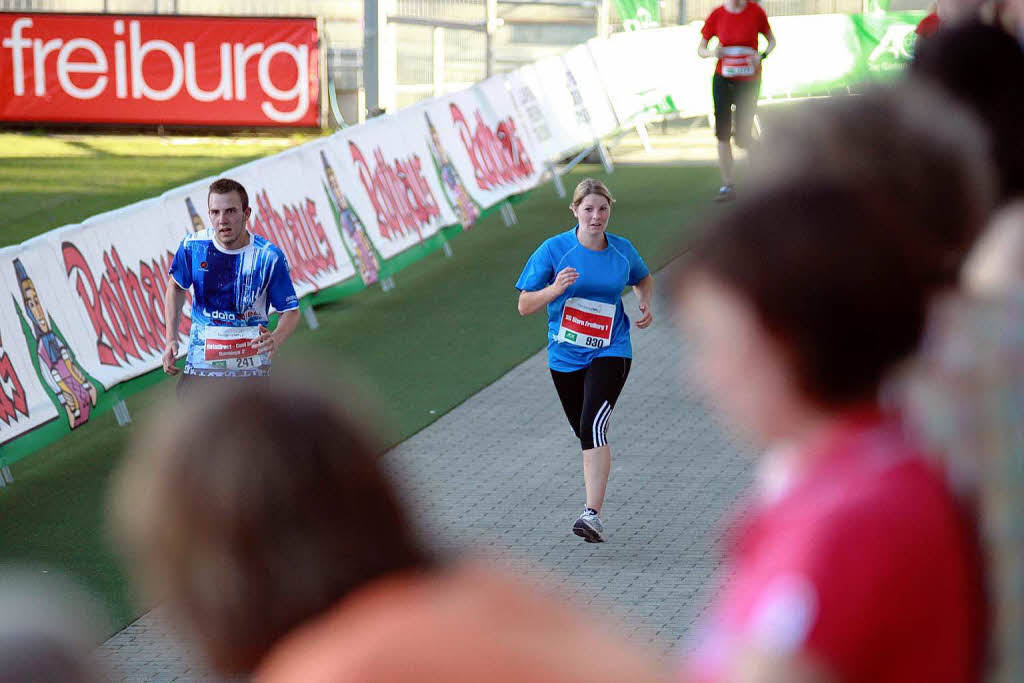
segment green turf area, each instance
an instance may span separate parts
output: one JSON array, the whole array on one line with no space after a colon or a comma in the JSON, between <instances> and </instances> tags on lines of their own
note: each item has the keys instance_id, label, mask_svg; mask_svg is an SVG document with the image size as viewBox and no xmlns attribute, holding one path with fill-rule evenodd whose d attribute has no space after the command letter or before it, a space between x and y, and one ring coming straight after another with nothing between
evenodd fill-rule
<instances>
[{"instance_id":1,"label":"green turf area","mask_svg":"<svg viewBox=\"0 0 1024 683\"><path fill-rule=\"evenodd\" d=\"M201 138L122 136L52 136L0 133L0 247L17 243L42 232L158 195L164 191L197 179L216 174L250 160L272 154L311 138L298 136L287 138Z\"/></svg>"},{"instance_id":2,"label":"green turf area","mask_svg":"<svg viewBox=\"0 0 1024 683\"><path fill-rule=\"evenodd\" d=\"M303 323L284 349L278 361L315 362L332 374L348 367L363 386L372 386L390 424L389 443L395 443L415 433L543 347L546 325L542 313L523 319L517 312L514 284L526 259L543 239L572 225L567 199L558 197L547 184L516 205L520 223L506 228L497 212L452 241L454 259L437 252L396 275L397 288L386 294L376 287L316 310L321 329L311 332ZM83 580L105 599L118 625L127 625L142 609L130 603L124 577L105 539L102 523L105 491L132 428L119 429L109 413L76 430L75 434L15 464L16 485L0 492L0 558L36 562L43 568L64 570ZM665 265L697 215L709 209L718 181L717 169L701 167L621 167L606 179L617 199L609 229L630 239L653 269ZM127 400L136 418L149 409L171 399L173 385L169 380ZM573 187L583 172L600 176L600 169L586 168L565 179L567 187Z\"/></svg>"}]
</instances>

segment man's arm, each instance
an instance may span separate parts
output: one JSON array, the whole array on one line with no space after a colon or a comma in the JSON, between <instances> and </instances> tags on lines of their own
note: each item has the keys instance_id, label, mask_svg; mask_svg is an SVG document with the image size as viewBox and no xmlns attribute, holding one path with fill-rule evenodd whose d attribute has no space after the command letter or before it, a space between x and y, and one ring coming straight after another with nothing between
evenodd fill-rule
<instances>
[{"instance_id":1,"label":"man's arm","mask_svg":"<svg viewBox=\"0 0 1024 683\"><path fill-rule=\"evenodd\" d=\"M260 326L261 333L254 343L259 352L272 356L291 335L297 327L299 320L299 310L295 308L284 312L280 314L277 326L273 332L269 332L266 327Z\"/></svg>"},{"instance_id":2,"label":"man's arm","mask_svg":"<svg viewBox=\"0 0 1024 683\"><path fill-rule=\"evenodd\" d=\"M166 289L164 306L165 326L165 345L162 360L164 372L170 375L175 375L179 374L179 369L175 367L175 363L178 351L178 325L187 293L177 283L173 277L169 277L168 285Z\"/></svg>"}]
</instances>

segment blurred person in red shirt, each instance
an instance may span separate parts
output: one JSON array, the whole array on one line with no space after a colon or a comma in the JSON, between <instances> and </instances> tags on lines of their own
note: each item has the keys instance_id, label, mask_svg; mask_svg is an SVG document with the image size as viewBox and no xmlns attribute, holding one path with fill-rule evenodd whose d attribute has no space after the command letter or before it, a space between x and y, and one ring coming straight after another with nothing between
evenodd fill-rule
<instances>
[{"instance_id":1,"label":"blurred person in red shirt","mask_svg":"<svg viewBox=\"0 0 1024 683\"><path fill-rule=\"evenodd\" d=\"M914 225L902 203L934 202L948 208L952 198L981 207L985 189L966 172L943 172L960 164L968 170L981 134L969 116L950 126L955 106L934 111L932 97L879 90L856 100L813 109L772 133L775 147L800 144L819 148L784 159L775 174L763 174L759 187L710 224L687 256L677 292L683 335L693 343L695 374L721 412L741 432L766 450L758 464L757 485L730 532L729 568L682 676L697 681L768 681L961 682L981 679L986 627L983 566L971 509L954 495L944 471L906 436L899 413L886 410L881 395L886 378L917 348L930 296L949 272L947 248L930 248L929 225ZM853 182L862 174L901 179L910 174L889 168L906 162L914 170L913 154L875 155L871 125L850 129L842 123L859 117L932 148L932 154L949 160L918 180L921 199L877 192L878 180ZM930 113L931 128L915 130L904 110L918 106ZM808 162L838 149L842 158L816 165ZM982 222L985 214L965 205L959 213ZM797 134L814 117L807 139ZM960 129L965 140L946 139Z\"/></svg>"},{"instance_id":2,"label":"blurred person in red shirt","mask_svg":"<svg viewBox=\"0 0 1024 683\"><path fill-rule=\"evenodd\" d=\"M438 560L416 537L395 489L381 469L375 435L344 408L337 394L313 389L323 382L272 378L267 388L219 386L163 415L140 435L116 484L112 515L116 536L140 584L151 598L164 601L169 614L201 646L215 670L222 674L250 674L260 682L475 681L664 681L666 676L650 653L630 646L602 622L580 614L544 590L485 563Z\"/></svg>"},{"instance_id":3,"label":"blurred person in red shirt","mask_svg":"<svg viewBox=\"0 0 1024 683\"><path fill-rule=\"evenodd\" d=\"M761 62L775 49L776 41L765 12L758 3L749 0L727 0L709 14L702 29L702 39L697 53L701 58L715 57L717 61L712 83L712 91L719 164L723 182L715 201L728 201L734 198L733 154L730 139L734 137L738 148L749 149L753 144L752 130L757 108L761 76ZM759 52L759 34L768 40L764 52ZM713 50L708 46L712 38L717 38L719 43Z\"/></svg>"}]
</instances>

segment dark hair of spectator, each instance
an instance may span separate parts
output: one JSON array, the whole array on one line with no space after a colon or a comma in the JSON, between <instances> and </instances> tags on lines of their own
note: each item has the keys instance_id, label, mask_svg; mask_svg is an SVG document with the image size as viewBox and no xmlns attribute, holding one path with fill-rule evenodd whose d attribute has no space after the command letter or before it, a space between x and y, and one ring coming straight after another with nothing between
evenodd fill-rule
<instances>
[{"instance_id":1,"label":"dark hair of spectator","mask_svg":"<svg viewBox=\"0 0 1024 683\"><path fill-rule=\"evenodd\" d=\"M237 192L241 200L243 212L249 208L249 198L247 192L242 184L230 178L221 178L214 181L209 187L208 194L228 194L232 192Z\"/></svg>"},{"instance_id":2,"label":"dark hair of spectator","mask_svg":"<svg viewBox=\"0 0 1024 683\"><path fill-rule=\"evenodd\" d=\"M873 202L829 179L808 177L792 185L783 184L753 192L711 221L689 254L681 283L683 287L694 274L706 276L734 290L751 305L764 327L784 348L804 396L820 405L833 408L875 399L885 373L913 350L919 341L926 312L927 287L907 274L913 270L914 246L886 206L891 199L880 196Z\"/></svg>"},{"instance_id":3,"label":"dark hair of spectator","mask_svg":"<svg viewBox=\"0 0 1024 683\"><path fill-rule=\"evenodd\" d=\"M1020 132L1024 119L1024 87L1020 84L1024 69L1024 50L1016 40L1000 28L974 21L966 24L944 27L921 45L909 69L912 77L938 86L958 102L975 113L988 130L990 140L987 149L996 168L1000 201L1024 196L1024 135Z\"/></svg>"},{"instance_id":4,"label":"dark hair of spectator","mask_svg":"<svg viewBox=\"0 0 1024 683\"><path fill-rule=\"evenodd\" d=\"M193 632L220 673L251 672L276 641L366 583L394 572L428 567L432 562L415 540L394 489L378 464L375 439L342 408L342 398L315 390L316 382L284 383L275 379L269 388L236 389L231 381L170 416L164 409L158 422L137 441L115 492L113 516L115 530L141 584L153 598L164 600L172 614Z\"/></svg>"},{"instance_id":5,"label":"dark hair of spectator","mask_svg":"<svg viewBox=\"0 0 1024 683\"><path fill-rule=\"evenodd\" d=\"M993 183L985 133L971 113L935 89L903 82L898 89L872 89L859 96L812 101L770 122L753 172L764 182L778 183L794 177L793 192L799 192L800 178L826 178L858 197L858 204L884 207L884 223L914 242L916 251L910 264L917 270L906 275L923 281L935 291L955 285L965 256L984 226L992 206ZM834 209L826 209L820 218L824 222Z\"/></svg>"}]
</instances>

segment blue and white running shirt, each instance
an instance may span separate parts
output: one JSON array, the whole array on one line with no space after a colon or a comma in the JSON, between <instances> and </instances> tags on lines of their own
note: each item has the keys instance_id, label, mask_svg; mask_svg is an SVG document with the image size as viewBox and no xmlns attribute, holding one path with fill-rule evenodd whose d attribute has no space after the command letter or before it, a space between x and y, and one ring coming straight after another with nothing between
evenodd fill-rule
<instances>
[{"instance_id":1,"label":"blue and white running shirt","mask_svg":"<svg viewBox=\"0 0 1024 683\"><path fill-rule=\"evenodd\" d=\"M580 278L560 296L547 305L549 367L555 371L568 372L586 368L595 357L633 357L629 332L630 322L620 301L624 287L637 284L649 275L649 269L628 239L605 232L608 247L598 252L584 247L577 238L577 227L545 240L529 259L516 285L519 291L537 291L553 283L557 273L570 266L577 270Z\"/></svg>"},{"instance_id":2,"label":"blue and white running shirt","mask_svg":"<svg viewBox=\"0 0 1024 683\"><path fill-rule=\"evenodd\" d=\"M269 375L270 359L266 354L257 354L251 342L259 335L258 326L268 324L268 306L280 312L298 308L298 301L285 256L281 250L262 236L250 234L249 244L237 250L226 250L216 241L212 228L185 236L176 253L169 274L182 289L192 289L192 322L184 373L193 375L241 377Z\"/></svg>"}]
</instances>

